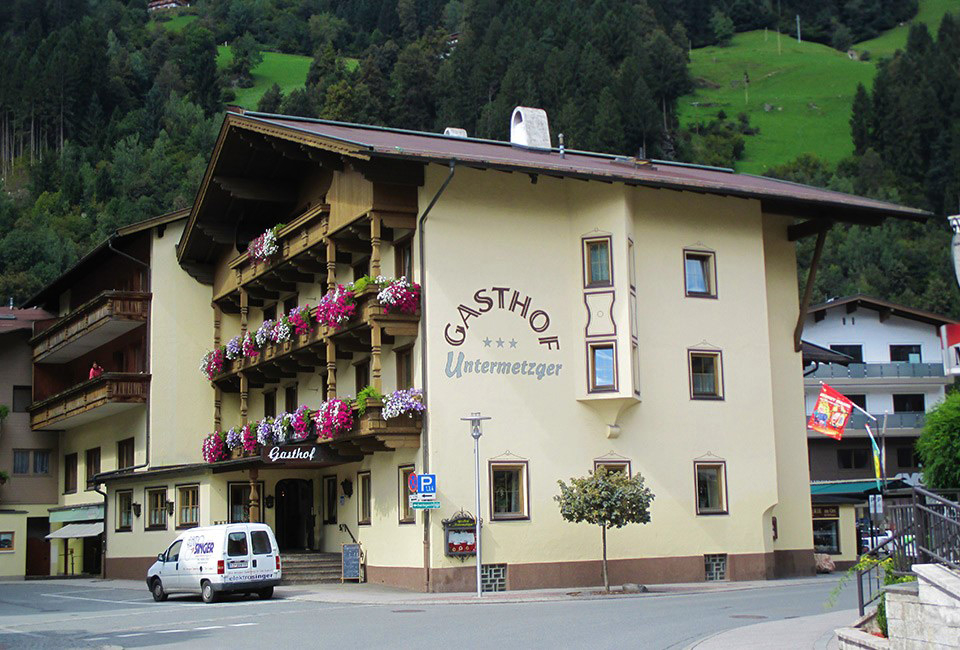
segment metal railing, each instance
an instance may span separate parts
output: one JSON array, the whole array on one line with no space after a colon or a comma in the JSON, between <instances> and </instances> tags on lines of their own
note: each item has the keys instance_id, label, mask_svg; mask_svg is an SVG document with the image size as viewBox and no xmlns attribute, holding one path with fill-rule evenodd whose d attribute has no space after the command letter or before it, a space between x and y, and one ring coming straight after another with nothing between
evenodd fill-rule
<instances>
[{"instance_id":1,"label":"metal railing","mask_svg":"<svg viewBox=\"0 0 960 650\"><path fill-rule=\"evenodd\" d=\"M893 574L898 575L910 575L914 564L938 563L960 571L960 504L922 488L914 487L909 490L888 493L887 498L897 500L884 509L888 525L893 532L892 536L864 553L860 558L871 557L878 561L891 560ZM867 606L883 595L884 569L878 564L856 571L859 609L862 616Z\"/></svg>"},{"instance_id":2,"label":"metal railing","mask_svg":"<svg viewBox=\"0 0 960 650\"><path fill-rule=\"evenodd\" d=\"M944 377L943 363L853 363L847 366L836 364L823 364L807 377L813 379L829 379L844 378L859 379L882 378L919 378Z\"/></svg>"},{"instance_id":3,"label":"metal railing","mask_svg":"<svg viewBox=\"0 0 960 650\"><path fill-rule=\"evenodd\" d=\"M887 429L919 429L923 428L925 420L925 413L921 412L904 412L884 414L873 414L877 422L870 420L863 414L856 410L851 416L850 420L847 426L854 429L865 429L865 425L869 423L874 431L878 433L885 423Z\"/></svg>"}]
</instances>

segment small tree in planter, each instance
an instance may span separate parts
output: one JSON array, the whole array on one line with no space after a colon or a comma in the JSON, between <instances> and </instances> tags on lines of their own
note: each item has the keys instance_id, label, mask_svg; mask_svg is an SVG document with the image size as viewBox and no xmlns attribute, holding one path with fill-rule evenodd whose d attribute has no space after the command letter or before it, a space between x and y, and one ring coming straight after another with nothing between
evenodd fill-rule
<instances>
[{"instance_id":1,"label":"small tree in planter","mask_svg":"<svg viewBox=\"0 0 960 650\"><path fill-rule=\"evenodd\" d=\"M650 507L655 495L645 486L643 477L637 474L629 478L621 471L609 471L601 465L591 474L585 477L571 478L569 486L562 481L558 481L560 494L553 498L559 503L561 516L569 522L578 523L583 522L600 526L602 534L603 576L605 591L610 591L608 572L606 532L608 528L620 528L631 523L650 523Z\"/></svg>"}]
</instances>

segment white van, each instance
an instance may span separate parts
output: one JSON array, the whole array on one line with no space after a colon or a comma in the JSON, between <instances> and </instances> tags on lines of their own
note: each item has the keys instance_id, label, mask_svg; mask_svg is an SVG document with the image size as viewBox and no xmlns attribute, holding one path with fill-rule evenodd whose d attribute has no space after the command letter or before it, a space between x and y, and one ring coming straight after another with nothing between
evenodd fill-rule
<instances>
[{"instance_id":1,"label":"white van","mask_svg":"<svg viewBox=\"0 0 960 650\"><path fill-rule=\"evenodd\" d=\"M262 600L272 598L274 587L281 581L281 560L279 550L273 531L268 525L260 523L238 523L194 528L184 532L163 552L157 555L157 560L147 572L146 581L155 601L164 601L170 593L200 593L204 602L214 602L220 592L256 593Z\"/></svg>"}]
</instances>

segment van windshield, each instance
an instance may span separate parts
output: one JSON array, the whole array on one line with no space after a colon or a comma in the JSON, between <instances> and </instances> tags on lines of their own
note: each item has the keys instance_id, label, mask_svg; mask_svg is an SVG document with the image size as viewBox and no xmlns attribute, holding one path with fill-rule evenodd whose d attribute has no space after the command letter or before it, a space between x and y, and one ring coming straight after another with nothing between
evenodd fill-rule
<instances>
[{"instance_id":1,"label":"van windshield","mask_svg":"<svg viewBox=\"0 0 960 650\"><path fill-rule=\"evenodd\" d=\"M253 554L260 555L270 554L272 551L270 540L267 532L262 530L256 530L251 532L251 539Z\"/></svg>"},{"instance_id":2,"label":"van windshield","mask_svg":"<svg viewBox=\"0 0 960 650\"><path fill-rule=\"evenodd\" d=\"M247 537L245 532L232 532L228 534L227 551L228 556L246 556L248 553Z\"/></svg>"}]
</instances>

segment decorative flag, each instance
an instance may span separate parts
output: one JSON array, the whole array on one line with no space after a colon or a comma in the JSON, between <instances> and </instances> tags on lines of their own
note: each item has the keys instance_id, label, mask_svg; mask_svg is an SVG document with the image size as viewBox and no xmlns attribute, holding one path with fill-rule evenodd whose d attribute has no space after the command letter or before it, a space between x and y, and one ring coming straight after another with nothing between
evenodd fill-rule
<instances>
[{"instance_id":1,"label":"decorative flag","mask_svg":"<svg viewBox=\"0 0 960 650\"><path fill-rule=\"evenodd\" d=\"M879 447L868 424L865 424L866 429L871 442L873 454L874 465L876 481L878 490L882 492L882 483L881 454Z\"/></svg>"},{"instance_id":2,"label":"decorative flag","mask_svg":"<svg viewBox=\"0 0 960 650\"><path fill-rule=\"evenodd\" d=\"M812 414L808 422L808 428L824 434L837 440L841 440L845 426L848 424L853 408L853 403L847 398L824 383Z\"/></svg>"}]
</instances>

